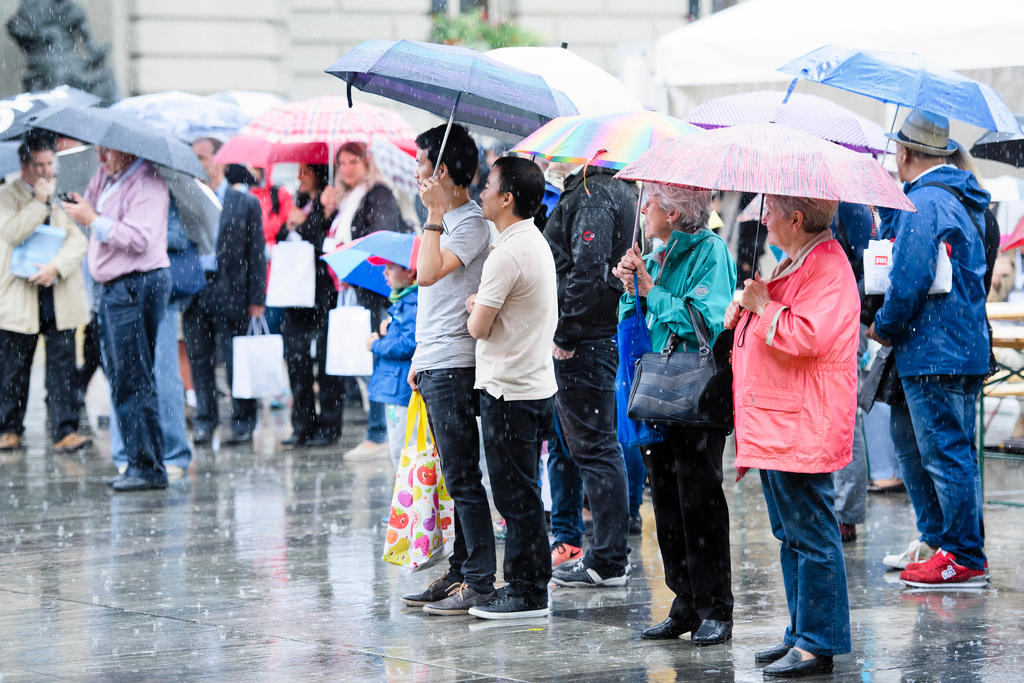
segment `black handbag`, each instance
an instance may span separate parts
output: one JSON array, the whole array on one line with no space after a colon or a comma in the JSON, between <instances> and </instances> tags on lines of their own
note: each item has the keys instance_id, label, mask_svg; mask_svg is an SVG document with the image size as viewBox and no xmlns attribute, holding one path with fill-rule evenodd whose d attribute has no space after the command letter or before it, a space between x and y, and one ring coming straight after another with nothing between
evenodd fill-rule
<instances>
[{"instance_id":1,"label":"black handbag","mask_svg":"<svg viewBox=\"0 0 1024 683\"><path fill-rule=\"evenodd\" d=\"M893 406L905 403L905 399L900 378L899 378L892 347L881 347L868 371L861 381L858 393L858 406L866 412L870 411L874 403L878 402Z\"/></svg>"},{"instance_id":2,"label":"black handbag","mask_svg":"<svg viewBox=\"0 0 1024 683\"><path fill-rule=\"evenodd\" d=\"M700 347L695 351L677 350L678 337L673 334L662 353L646 353L638 360L628 403L628 415L631 419L658 424L703 426L733 430L732 370L729 358L733 337L732 330L722 331L712 348L708 341L710 334L700 313L688 300L686 306Z\"/></svg>"}]
</instances>

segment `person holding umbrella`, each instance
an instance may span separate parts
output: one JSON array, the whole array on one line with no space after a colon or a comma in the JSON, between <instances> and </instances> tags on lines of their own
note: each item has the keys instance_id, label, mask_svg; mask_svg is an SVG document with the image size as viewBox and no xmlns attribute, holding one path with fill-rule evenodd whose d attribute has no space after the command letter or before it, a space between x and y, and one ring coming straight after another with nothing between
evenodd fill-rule
<instances>
[{"instance_id":1,"label":"person holding umbrella","mask_svg":"<svg viewBox=\"0 0 1024 683\"><path fill-rule=\"evenodd\" d=\"M729 513L722 486L722 461L727 431L719 428L682 425L666 426L663 441L644 448L666 583L675 594L668 619L642 632L643 639L674 639L689 631L694 645L720 644L731 638L733 605L729 535ZM626 290L619 303L619 316L625 318L634 313L637 295L641 298L650 327L652 348L660 351L668 345L674 334L687 349L697 348L699 342L687 310L687 302L700 311L713 344L736 285L736 266L725 242L708 228L711 192L651 183L644 188L650 193L642 211L646 217L645 235L648 240L660 239L665 245L643 260L638 245L627 251L613 271Z\"/></svg>"},{"instance_id":2,"label":"person holding umbrella","mask_svg":"<svg viewBox=\"0 0 1024 683\"><path fill-rule=\"evenodd\" d=\"M755 661L769 664L764 670L765 676L797 676L832 671L832 656L850 651L850 621L846 576L831 473L850 463L855 419L860 301L856 282L845 253L828 228L838 205L836 201L775 195L767 195L763 220L768 229L768 242L781 248L787 255L767 280L746 279L740 301L731 303L725 313L725 327L735 329L733 357L737 471L743 474L747 468L758 468L773 533L781 542L780 558L790 619L782 643L756 653Z\"/></svg>"},{"instance_id":3,"label":"person holding umbrella","mask_svg":"<svg viewBox=\"0 0 1024 683\"><path fill-rule=\"evenodd\" d=\"M98 146L100 165L83 195L71 193L72 201L62 201L62 209L75 221L91 230L87 260L93 281L101 284L98 318L104 371L111 385L115 411L128 458L128 468L110 483L116 492L166 488L168 482L162 456L163 452L153 361L157 331L169 299L171 284L166 242L169 195L166 183L150 161L116 149Z\"/></svg>"}]
</instances>

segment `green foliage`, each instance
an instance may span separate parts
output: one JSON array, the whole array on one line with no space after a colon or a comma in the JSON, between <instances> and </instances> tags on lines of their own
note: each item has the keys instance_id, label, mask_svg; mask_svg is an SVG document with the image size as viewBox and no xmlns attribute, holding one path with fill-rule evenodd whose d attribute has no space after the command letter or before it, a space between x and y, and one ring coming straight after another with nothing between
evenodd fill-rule
<instances>
[{"instance_id":1,"label":"green foliage","mask_svg":"<svg viewBox=\"0 0 1024 683\"><path fill-rule=\"evenodd\" d=\"M511 22L502 22L495 24L489 22L483 9L474 12L461 14L456 17L450 17L442 13L434 14L430 39L435 42L447 44L458 44L482 50L504 47L540 45L543 41L541 37L534 33L523 29Z\"/></svg>"}]
</instances>

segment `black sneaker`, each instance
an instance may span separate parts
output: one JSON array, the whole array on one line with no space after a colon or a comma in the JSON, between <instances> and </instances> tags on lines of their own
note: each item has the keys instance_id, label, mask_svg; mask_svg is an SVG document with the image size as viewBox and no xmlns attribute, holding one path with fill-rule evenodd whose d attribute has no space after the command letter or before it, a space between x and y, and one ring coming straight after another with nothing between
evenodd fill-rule
<instances>
[{"instance_id":1,"label":"black sneaker","mask_svg":"<svg viewBox=\"0 0 1024 683\"><path fill-rule=\"evenodd\" d=\"M642 519L639 515L632 517L630 517L628 527L628 535L642 535Z\"/></svg>"},{"instance_id":2,"label":"black sneaker","mask_svg":"<svg viewBox=\"0 0 1024 683\"><path fill-rule=\"evenodd\" d=\"M452 581L447 574L433 582L425 589L419 593L409 594L399 597L400 601L405 604L411 606L420 606L440 601L447 597L452 587L460 585L462 581Z\"/></svg>"},{"instance_id":3,"label":"black sneaker","mask_svg":"<svg viewBox=\"0 0 1024 683\"><path fill-rule=\"evenodd\" d=\"M423 605L423 611L429 614L440 615L444 616L466 614L471 608L491 601L496 594L493 590L486 593L479 593L465 583L451 585L447 597L439 601Z\"/></svg>"},{"instance_id":4,"label":"black sneaker","mask_svg":"<svg viewBox=\"0 0 1024 683\"><path fill-rule=\"evenodd\" d=\"M491 600L483 604L468 609L469 614L478 618L496 620L547 617L550 613L547 596L532 598L525 596L508 594L506 586L496 592Z\"/></svg>"},{"instance_id":5,"label":"black sneaker","mask_svg":"<svg viewBox=\"0 0 1024 683\"><path fill-rule=\"evenodd\" d=\"M629 578L630 568L628 563L618 576L603 576L593 569L588 567L584 564L585 560L581 559L574 563L564 563L552 569L552 579L557 585L572 587L618 587L625 586Z\"/></svg>"}]
</instances>

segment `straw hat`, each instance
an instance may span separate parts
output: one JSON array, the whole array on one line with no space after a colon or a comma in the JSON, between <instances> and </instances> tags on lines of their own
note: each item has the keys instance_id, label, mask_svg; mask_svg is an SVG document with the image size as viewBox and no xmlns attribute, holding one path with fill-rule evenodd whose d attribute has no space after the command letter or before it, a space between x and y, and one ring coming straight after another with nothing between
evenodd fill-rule
<instances>
[{"instance_id":1,"label":"straw hat","mask_svg":"<svg viewBox=\"0 0 1024 683\"><path fill-rule=\"evenodd\" d=\"M897 133L889 133L885 135L899 144L911 149L935 156L947 156L953 153L957 147L956 143L949 139L949 123L946 117L915 108L907 117Z\"/></svg>"}]
</instances>

